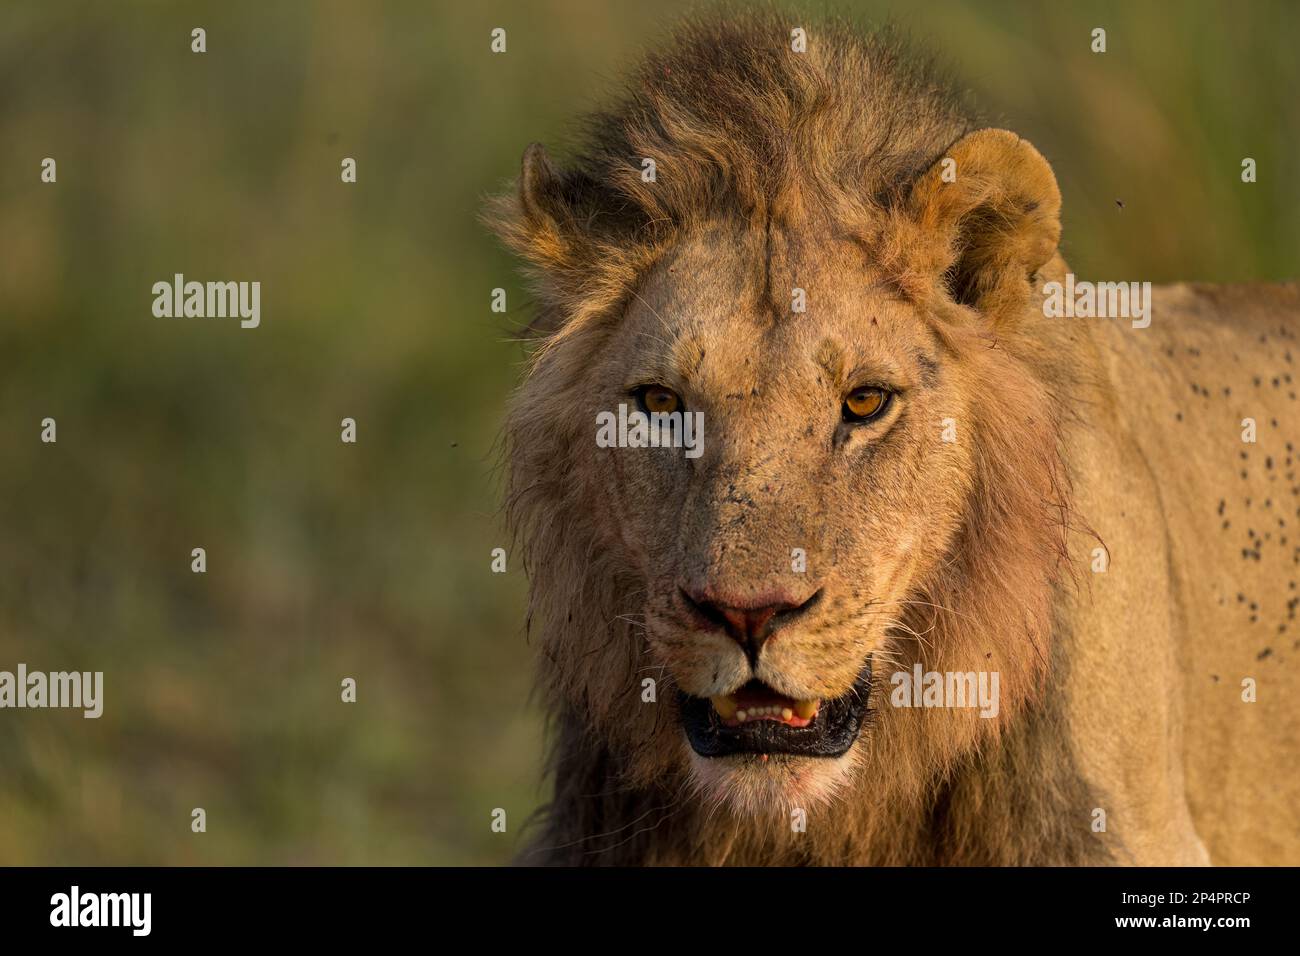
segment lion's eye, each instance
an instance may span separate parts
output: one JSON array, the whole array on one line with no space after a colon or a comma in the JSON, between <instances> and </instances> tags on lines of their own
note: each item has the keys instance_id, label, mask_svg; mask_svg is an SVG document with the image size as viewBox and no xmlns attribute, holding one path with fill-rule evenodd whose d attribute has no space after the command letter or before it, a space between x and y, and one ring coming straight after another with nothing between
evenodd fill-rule
<instances>
[{"instance_id":1,"label":"lion's eye","mask_svg":"<svg viewBox=\"0 0 1300 956\"><path fill-rule=\"evenodd\" d=\"M670 414L679 410L682 404L678 395L668 388L657 385L646 385L636 389L634 393L640 410L647 414Z\"/></svg>"},{"instance_id":2,"label":"lion's eye","mask_svg":"<svg viewBox=\"0 0 1300 956\"><path fill-rule=\"evenodd\" d=\"M868 422L878 417L888 406L890 394L881 388L870 386L864 386L851 391L846 397L843 404L842 414L844 422L855 423Z\"/></svg>"}]
</instances>

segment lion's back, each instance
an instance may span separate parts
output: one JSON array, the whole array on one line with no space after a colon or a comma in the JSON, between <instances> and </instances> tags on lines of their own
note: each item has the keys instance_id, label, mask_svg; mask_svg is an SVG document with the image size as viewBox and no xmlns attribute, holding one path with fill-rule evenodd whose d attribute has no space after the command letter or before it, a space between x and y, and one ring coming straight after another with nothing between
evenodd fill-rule
<instances>
[{"instance_id":1,"label":"lion's back","mask_svg":"<svg viewBox=\"0 0 1300 956\"><path fill-rule=\"evenodd\" d=\"M1189 803L1198 830L1216 864L1300 863L1300 774L1293 772L1300 746L1300 444L1300 287L1295 283L1239 285L1178 284L1156 290L1151 328L1131 331L1134 371L1123 392L1133 405L1126 416L1155 481L1168 528L1168 550L1176 620L1175 651L1182 668L1183 752Z\"/></svg>"}]
</instances>

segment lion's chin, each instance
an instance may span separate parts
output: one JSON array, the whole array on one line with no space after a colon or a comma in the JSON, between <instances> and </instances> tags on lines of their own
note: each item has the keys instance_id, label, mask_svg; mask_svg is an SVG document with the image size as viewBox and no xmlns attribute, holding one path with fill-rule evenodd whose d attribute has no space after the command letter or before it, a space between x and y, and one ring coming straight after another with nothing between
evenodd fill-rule
<instances>
[{"instance_id":1,"label":"lion's chin","mask_svg":"<svg viewBox=\"0 0 1300 956\"><path fill-rule=\"evenodd\" d=\"M678 711L697 796L710 805L727 807L738 816L775 820L797 809L807 810L833 802L850 779L859 752L858 737L868 719L871 687L871 659L866 660L853 684L840 696L810 702L789 698L755 678L724 698L701 698L678 690Z\"/></svg>"},{"instance_id":2,"label":"lion's chin","mask_svg":"<svg viewBox=\"0 0 1300 956\"><path fill-rule=\"evenodd\" d=\"M738 754L720 757L702 757L686 746L691 762L693 782L698 796L709 803L728 807L736 815L752 818L785 818L794 809L806 810L832 803L845 788L854 766L856 747L837 757L808 757L785 754Z\"/></svg>"}]
</instances>

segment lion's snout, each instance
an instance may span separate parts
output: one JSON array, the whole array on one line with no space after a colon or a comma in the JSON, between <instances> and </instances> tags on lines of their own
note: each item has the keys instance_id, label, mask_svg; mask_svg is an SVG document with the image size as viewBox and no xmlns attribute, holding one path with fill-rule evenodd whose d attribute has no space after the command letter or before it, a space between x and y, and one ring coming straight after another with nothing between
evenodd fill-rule
<instances>
[{"instance_id":1,"label":"lion's snout","mask_svg":"<svg viewBox=\"0 0 1300 956\"><path fill-rule=\"evenodd\" d=\"M807 597L799 597L784 589L771 590L751 597L732 596L707 587L683 587L679 589L683 603L690 613L693 623L701 630L721 630L739 645L749 661L751 667L756 669L759 655L765 643L782 628L800 621L819 601L822 593L820 587Z\"/></svg>"}]
</instances>

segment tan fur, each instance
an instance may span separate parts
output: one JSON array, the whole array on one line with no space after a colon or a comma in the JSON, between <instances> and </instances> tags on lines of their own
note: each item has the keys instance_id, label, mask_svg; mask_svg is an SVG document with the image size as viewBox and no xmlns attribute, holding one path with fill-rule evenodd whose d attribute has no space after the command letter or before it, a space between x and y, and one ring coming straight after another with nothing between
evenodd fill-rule
<instances>
[{"instance_id":1,"label":"tan fur","mask_svg":"<svg viewBox=\"0 0 1300 956\"><path fill-rule=\"evenodd\" d=\"M1160 289L1149 330L1106 319L1044 319L1043 286L1069 271L1058 252L1060 195L1047 161L1013 133L974 127L896 42L833 24L811 29L808 53L792 54L783 22L765 15L692 24L635 76L622 102L593 120L587 147L565 171L530 146L518 190L493 202L490 222L529 263L539 291L538 346L507 421L508 517L522 544L531 584L529 626L540 647L540 682L553 722L555 796L523 861L571 863L1300 863L1293 627L1276 618L1291 611L1300 528L1289 373L1299 304L1295 286L1253 290ZM868 658L872 664L871 720L844 758L698 758L684 741L674 690L702 696L730 691L755 676L794 698L842 695ZM594 421L646 381L667 384L706 417L705 454L693 462L674 449L598 449ZM823 591L815 617L775 636L751 666L731 639L693 627L677 593L687 583L741 598ZM998 671L1002 709L992 721L971 710L890 707L888 675L917 662L936 671ZM851 430L839 424L840 399L865 376L897 387L900 398L881 424ZM1239 538L1252 523L1266 555L1242 558ZM1260 444L1242 445L1239 420L1259 419ZM1259 702L1241 702L1242 677L1258 680ZM641 157L656 158L656 182L641 181ZM791 313L793 288L807 291L807 313ZM807 832L792 832L792 810L808 811ZM792 570L792 548L807 552L807 572ZM1110 554L1105 574L1092 572L1097 548ZM1244 621L1252 602L1271 631ZM956 160L957 179L944 183L942 159ZM654 678L657 702L642 701L644 679ZM944 421L956 423L957 442L941 441Z\"/></svg>"}]
</instances>

